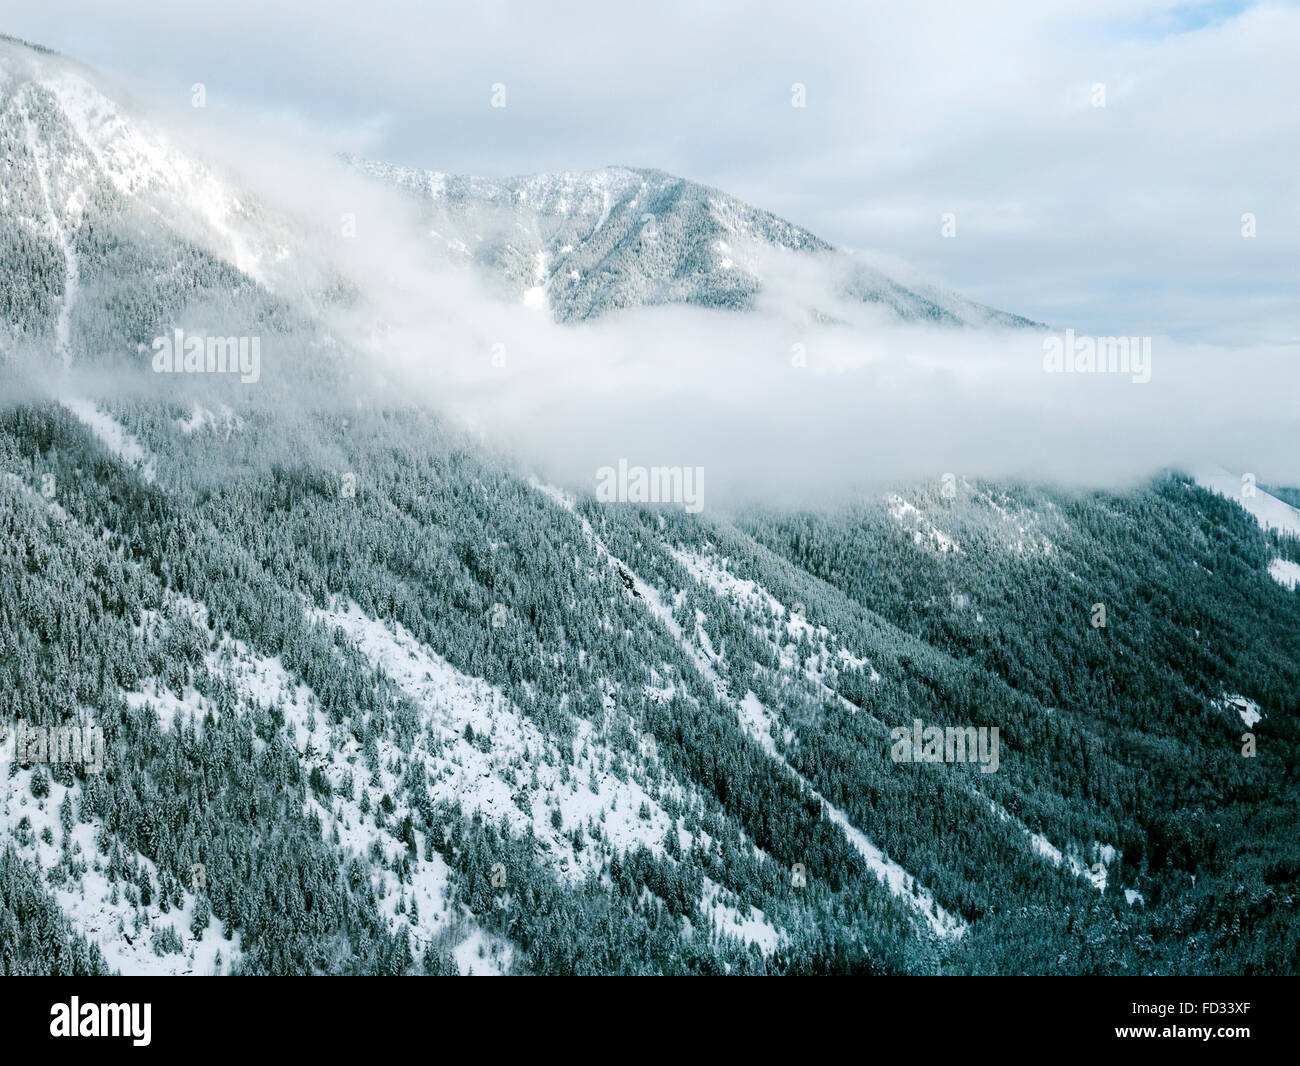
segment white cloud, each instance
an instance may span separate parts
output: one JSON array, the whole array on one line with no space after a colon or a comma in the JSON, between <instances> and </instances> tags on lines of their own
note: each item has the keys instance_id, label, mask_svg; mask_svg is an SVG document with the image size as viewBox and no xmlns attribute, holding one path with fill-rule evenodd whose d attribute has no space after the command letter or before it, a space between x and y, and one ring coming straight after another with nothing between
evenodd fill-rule
<instances>
[{"instance_id":1,"label":"white cloud","mask_svg":"<svg viewBox=\"0 0 1300 1066\"><path fill-rule=\"evenodd\" d=\"M893 250L984 301L1045 320L1079 314L1098 332L1114 328L1213 340L1294 339L1300 332L1290 269L1300 251L1300 212L1290 182L1300 135L1300 68L1294 61L1300 13L1293 5L1122 0L972 4L959 0L928 0L906 5L749 5L729 0L642 9L604 3L454 5L375 0L365 6L292 0L274 5L246 0L203 6L136 0L128 17L110 0L72 0L15 14L12 30L113 68L130 69L181 100L195 79L207 83L213 109L251 103L344 128L377 155L454 172L504 174L612 164L656 166L725 188L848 246ZM1076 106L1095 81L1107 85L1105 109ZM937 220L944 210L958 214L959 238L940 240ZM509 108L491 109L488 89L499 81L509 86ZM1258 238L1242 240L1239 219L1248 210L1258 216ZM792 83L807 84L808 107L790 107Z\"/></svg>"},{"instance_id":2,"label":"white cloud","mask_svg":"<svg viewBox=\"0 0 1300 1066\"><path fill-rule=\"evenodd\" d=\"M584 488L598 467L618 460L707 467L710 499L835 497L851 485L960 472L1114 482L1206 459L1297 482L1297 313L1292 291L1300 218L1293 192L1300 70L1293 61L1300 11L1264 4L1220 20L1173 3L941 4L819 11L724 4L630 14L607 5L491 5L473 13L375 0L360 19L351 6L234 3L196 12L150 1L134 5L136 37L95 34L118 7L82 0L75 23L29 11L12 30L171 86L187 102L190 82L205 79L215 114L187 140L222 160L270 200L322 226L350 209L364 216L358 241L325 243L315 252L365 281L367 300L340 328L371 350L404 392L444 407L559 480ZM680 308L639 311L572 328L492 298L472 275L438 259L398 197L335 171L313 154L351 139L378 153L455 170L501 173L625 162L655 165L713 182L845 244L890 248L974 298L1080 331L1153 337L1152 381L1042 373L1042 336L905 330L839 306L847 326L808 328L778 299L749 317ZM772 268L769 291L826 293L822 278ZM1095 80L1107 84L1106 108L1079 105ZM487 106L494 81L511 87L507 110ZM808 108L790 107L790 85L807 83ZM939 236L941 212L957 215L958 237ZM1258 237L1239 235L1244 211L1257 215ZM809 366L791 366L793 343L807 346ZM240 134L222 133L221 114L239 118ZM492 366L493 345L504 345L506 367Z\"/></svg>"}]
</instances>

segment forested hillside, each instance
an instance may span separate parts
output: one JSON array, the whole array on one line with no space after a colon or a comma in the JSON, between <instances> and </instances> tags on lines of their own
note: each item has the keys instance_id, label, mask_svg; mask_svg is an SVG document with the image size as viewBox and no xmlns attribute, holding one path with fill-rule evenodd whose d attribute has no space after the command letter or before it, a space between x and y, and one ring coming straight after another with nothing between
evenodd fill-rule
<instances>
[{"instance_id":1,"label":"forested hillside","mask_svg":"<svg viewBox=\"0 0 1300 1066\"><path fill-rule=\"evenodd\" d=\"M1122 493L937 478L817 511L721 510L609 503L537 480L526 458L500 453L369 372L364 355L330 329L330 314L356 298L348 280L277 274L281 224L194 163L176 161L61 62L0 40L0 730L95 725L104 735L104 766L17 757L0 766L0 965L6 973L513 973L950 974L1297 973L1300 846L1293 824L1300 797L1300 595L1283 580L1300 542L1176 471ZM180 326L260 339L260 377L152 373L153 342ZM894 761L891 729L925 725L999 729L999 766ZM654 298L707 303L685 281ZM559 317L586 317L580 285ZM1276 487L1279 508L1300 498Z\"/></svg>"}]
</instances>

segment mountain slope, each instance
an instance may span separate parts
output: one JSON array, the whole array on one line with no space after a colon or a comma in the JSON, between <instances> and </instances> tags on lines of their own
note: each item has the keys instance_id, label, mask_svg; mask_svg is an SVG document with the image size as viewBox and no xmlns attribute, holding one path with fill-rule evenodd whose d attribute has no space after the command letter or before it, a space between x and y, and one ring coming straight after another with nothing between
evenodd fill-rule
<instances>
[{"instance_id":1,"label":"mountain slope","mask_svg":"<svg viewBox=\"0 0 1300 1066\"><path fill-rule=\"evenodd\" d=\"M499 180L458 176L351 158L358 171L411 192L425 205L433 238L503 279L509 291L532 306L549 309L558 321L579 321L624 308L669 303L736 309L753 307L769 275L796 268L793 259L815 264L830 287L825 307L808 306L808 313L829 313L833 298L880 306L900 320L948 325L1023 327L1038 323L983 306L925 282L904 282L835 248L808 231L719 191L657 170L615 167L580 173L543 174Z\"/></svg>"},{"instance_id":2,"label":"mountain slope","mask_svg":"<svg viewBox=\"0 0 1300 1066\"><path fill-rule=\"evenodd\" d=\"M0 369L0 729L94 726L104 731L104 767L28 759L0 768L0 922L19 931L9 969L183 973L1131 973L1294 972L1297 956L1300 598L1269 576L1274 559L1300 564L1300 542L1255 523L1237 504L1171 475L1125 493L1081 493L1030 485L910 485L830 511L690 515L677 508L604 503L548 485L402 396L370 387L366 358L329 329L330 291L289 273L298 249L291 227L139 122L66 61L0 42L4 344ZM716 193L649 171L479 183L394 171L449 220L445 233L484 233L475 258L523 295L536 286L564 321L657 299L740 307L761 298L765 255L836 255L810 235ZM267 361L259 381L147 373L152 339L199 327L261 337ZM925 725L1000 729L999 767L894 761L892 730ZM1242 718L1231 696L1257 708L1252 755L1243 755ZM557 264L535 256L579 255L579 277L556 287ZM72 393L96 367L114 387ZM645 244L641 215L652 214L661 250Z\"/></svg>"}]
</instances>

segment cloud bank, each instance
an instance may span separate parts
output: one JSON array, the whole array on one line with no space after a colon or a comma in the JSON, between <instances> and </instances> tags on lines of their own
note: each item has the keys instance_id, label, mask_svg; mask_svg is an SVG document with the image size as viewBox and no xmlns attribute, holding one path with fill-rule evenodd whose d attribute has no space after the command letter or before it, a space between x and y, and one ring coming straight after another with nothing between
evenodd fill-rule
<instances>
[{"instance_id":1,"label":"cloud bank","mask_svg":"<svg viewBox=\"0 0 1300 1066\"><path fill-rule=\"evenodd\" d=\"M355 371L380 395L432 406L546 478L590 492L598 469L619 463L703 467L709 504L838 502L861 490L956 474L993 478L1020 477L1083 485L1124 485L1170 466L1194 469L1209 463L1255 472L1261 480L1300 483L1300 351L1293 342L1193 343L1140 329L1090 330L1090 314L1057 316L1051 332L903 327L884 312L838 298L834 266L798 255L747 250L759 260L764 290L755 310L741 313L678 307L641 308L578 325L559 325L542 309L509 299L446 248L450 237L473 241L473 233L431 235L414 199L348 171L334 157L332 131L294 125L286 136L271 118L256 124L209 122L201 134L172 115L172 138L264 201L287 255L267 268L263 283L318 313L326 328L363 356ZM1068 331L1099 349L1098 333L1128 336L1150 360L1139 370L1053 372L1044 358ZM344 309L318 299L322 284L348 278L358 297ZM301 393L299 403L337 405L354 399ZM275 350L263 342L263 376L276 380ZM342 238L337 222L345 214L357 219L355 237Z\"/></svg>"},{"instance_id":2,"label":"cloud bank","mask_svg":"<svg viewBox=\"0 0 1300 1066\"><path fill-rule=\"evenodd\" d=\"M9 13L7 29L109 68L130 71L184 108L196 81L206 85L209 110L189 115L198 130L239 109L270 115L282 130L294 124L330 127L340 147L411 165L494 176L616 164L657 167L729 190L847 247L889 249L978 301L1097 333L1159 334L1217 344L1292 343L1300 336L1294 265L1300 257L1300 203L1294 194L1300 89L1300 11L1295 4L1241 0L1095 0L757 5L728 0L657 5L654 11L593 0L540 5L496 0L474 5L373 0L362 10L340 0L231 0L218 6L134 0L127 15L116 0L56 0ZM496 83L508 89L508 107L489 106ZM956 216L956 237L941 237L942 214ZM1256 237L1241 237L1243 214L1256 217ZM806 107L792 108L794 84L806 87ZM1104 107L1093 107L1097 84L1105 86Z\"/></svg>"}]
</instances>

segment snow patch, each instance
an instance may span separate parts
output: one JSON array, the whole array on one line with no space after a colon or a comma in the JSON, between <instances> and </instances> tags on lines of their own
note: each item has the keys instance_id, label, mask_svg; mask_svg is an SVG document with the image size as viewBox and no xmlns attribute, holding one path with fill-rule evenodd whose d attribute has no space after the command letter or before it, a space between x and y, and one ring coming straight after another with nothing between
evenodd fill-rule
<instances>
[{"instance_id":1,"label":"snow patch","mask_svg":"<svg viewBox=\"0 0 1300 1066\"><path fill-rule=\"evenodd\" d=\"M137 470L146 482L153 483L156 477L156 460L143 445L109 414L90 401L76 398L66 398L61 402L88 427L92 432L112 453Z\"/></svg>"},{"instance_id":2,"label":"snow patch","mask_svg":"<svg viewBox=\"0 0 1300 1066\"><path fill-rule=\"evenodd\" d=\"M675 823L631 772L624 781L612 771L621 758L601 740L591 722L575 717L576 738L572 750L560 750L496 688L482 679L463 674L398 623L384 623L367 616L354 604L313 612L322 621L345 632L372 663L379 668L423 710L438 739L437 750L421 749L431 772L430 796L458 803L468 813L481 812L486 820L498 824L503 817L517 834L532 829L556 870L576 882L602 865L601 849L590 842L578 853L567 834L597 825L607 848L623 853L643 846L657 854L664 854L663 840ZM525 766L538 785L515 773L516 766ZM552 825L552 809L560 812L561 828ZM611 694L606 709L614 707Z\"/></svg>"},{"instance_id":3,"label":"snow patch","mask_svg":"<svg viewBox=\"0 0 1300 1066\"><path fill-rule=\"evenodd\" d=\"M229 941L223 937L219 920L213 915L198 938L190 931L198 901L192 891L183 890L183 906L163 911L156 893L150 905L139 904L123 878L112 884L107 877L108 857L97 849L103 826L96 820L79 820L82 785L65 786L50 780L48 795L37 800L30 792L34 769L17 767L10 777L7 769L0 777L0 837L14 844L20 856L35 864L43 873L47 889L77 932L98 944L109 967L126 975L165 976L226 974L242 958L237 934ZM124 854L126 866L143 870L156 887L160 882L155 864L137 851ZM181 946L180 952L155 953L153 937L170 929ZM66 841L58 810L68 796L76 813ZM67 871L67 856L77 868L86 867L79 875ZM42 839L48 829L49 843Z\"/></svg>"},{"instance_id":4,"label":"snow patch","mask_svg":"<svg viewBox=\"0 0 1300 1066\"><path fill-rule=\"evenodd\" d=\"M1242 695L1224 693L1215 704L1225 710L1237 713L1246 727L1251 728L1259 722L1263 717L1258 703Z\"/></svg>"},{"instance_id":5,"label":"snow patch","mask_svg":"<svg viewBox=\"0 0 1300 1066\"><path fill-rule=\"evenodd\" d=\"M1223 468L1212 468L1193 475L1198 485L1236 502L1256 519L1262 529L1300 536L1300 510L1259 489L1253 482L1233 475Z\"/></svg>"},{"instance_id":6,"label":"snow patch","mask_svg":"<svg viewBox=\"0 0 1300 1066\"><path fill-rule=\"evenodd\" d=\"M1269 570L1270 576L1281 585L1290 590L1294 591L1300 582L1300 564L1290 560L1280 558L1276 558L1270 563Z\"/></svg>"},{"instance_id":7,"label":"snow patch","mask_svg":"<svg viewBox=\"0 0 1300 1066\"><path fill-rule=\"evenodd\" d=\"M959 553L961 549L957 541L937 528L914 506L897 493L891 493L885 497L890 515L902 525L912 527L914 543L918 545L927 544L942 553L952 552Z\"/></svg>"},{"instance_id":8,"label":"snow patch","mask_svg":"<svg viewBox=\"0 0 1300 1066\"><path fill-rule=\"evenodd\" d=\"M780 945L783 937L768 920L761 909L750 905L742 911L739 902L720 885L706 877L703 883L703 889L699 907L701 915L710 922L716 935L727 935L758 946L765 955L771 955Z\"/></svg>"}]
</instances>

